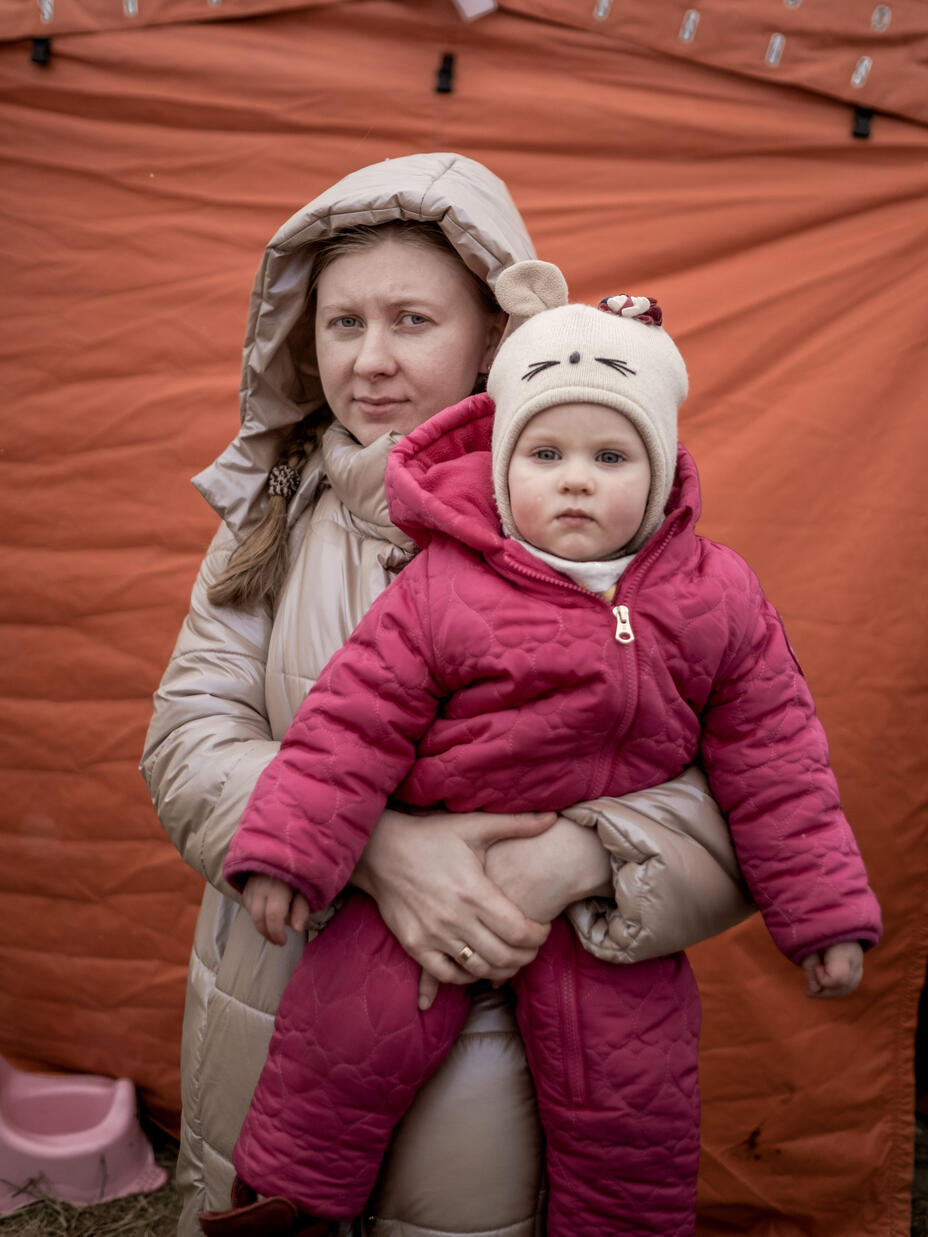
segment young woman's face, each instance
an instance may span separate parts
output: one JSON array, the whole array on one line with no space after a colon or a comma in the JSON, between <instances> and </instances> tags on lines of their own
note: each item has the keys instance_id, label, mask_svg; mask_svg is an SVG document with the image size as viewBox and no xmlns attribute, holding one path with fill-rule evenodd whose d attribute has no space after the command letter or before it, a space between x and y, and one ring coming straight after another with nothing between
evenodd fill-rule
<instances>
[{"instance_id":1,"label":"young woman's face","mask_svg":"<svg viewBox=\"0 0 928 1237\"><path fill-rule=\"evenodd\" d=\"M325 397L335 417L365 446L392 429L405 434L447 406L465 398L473 389L479 372L487 370L501 330L500 318L488 316L465 269L454 255L390 236L369 249L337 257L322 273L316 289L315 339L319 373Z\"/></svg>"},{"instance_id":2,"label":"young woman's face","mask_svg":"<svg viewBox=\"0 0 928 1237\"><path fill-rule=\"evenodd\" d=\"M508 477L510 505L515 526L522 538L540 549L572 561L596 561L608 558L634 538L643 518L650 490L650 461L643 442L634 426L619 412L598 404L579 403L554 406L531 418L518 440L510 462Z\"/></svg>"}]
</instances>

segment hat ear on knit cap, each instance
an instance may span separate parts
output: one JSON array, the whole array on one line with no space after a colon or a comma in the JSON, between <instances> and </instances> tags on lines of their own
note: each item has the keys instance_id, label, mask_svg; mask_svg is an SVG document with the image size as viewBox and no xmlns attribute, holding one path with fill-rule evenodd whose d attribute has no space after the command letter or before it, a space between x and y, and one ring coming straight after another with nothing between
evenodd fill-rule
<instances>
[{"instance_id":1,"label":"hat ear on knit cap","mask_svg":"<svg viewBox=\"0 0 928 1237\"><path fill-rule=\"evenodd\" d=\"M494 292L500 307L509 315L527 319L545 310L567 305L569 297L567 283L560 269L553 264L539 260L525 260L506 268L498 277Z\"/></svg>"},{"instance_id":2,"label":"hat ear on knit cap","mask_svg":"<svg viewBox=\"0 0 928 1237\"><path fill-rule=\"evenodd\" d=\"M494 491L504 533L519 535L512 518L508 481L509 465L519 437L533 416L558 405L593 403L614 409L634 426L647 450L651 474L650 492L641 524L631 542L615 551L628 554L639 549L660 525L674 479L677 448L677 411L687 394L688 382L684 361L669 335L662 328L660 306L648 297L617 296L604 298L597 307L569 303L567 284L560 270L551 263L531 259L513 265L501 273L494 290L502 310L526 320L502 343L491 366L486 389L495 403L492 450Z\"/></svg>"}]
</instances>

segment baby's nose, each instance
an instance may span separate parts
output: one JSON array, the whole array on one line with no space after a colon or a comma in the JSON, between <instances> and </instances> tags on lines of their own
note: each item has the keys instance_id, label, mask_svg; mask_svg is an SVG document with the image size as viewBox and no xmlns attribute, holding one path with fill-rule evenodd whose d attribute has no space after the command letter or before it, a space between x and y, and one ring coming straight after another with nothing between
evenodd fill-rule
<instances>
[{"instance_id":1,"label":"baby's nose","mask_svg":"<svg viewBox=\"0 0 928 1237\"><path fill-rule=\"evenodd\" d=\"M592 478L590 470L582 460L567 459L561 471L560 482L562 489L570 491L590 491L592 483Z\"/></svg>"}]
</instances>

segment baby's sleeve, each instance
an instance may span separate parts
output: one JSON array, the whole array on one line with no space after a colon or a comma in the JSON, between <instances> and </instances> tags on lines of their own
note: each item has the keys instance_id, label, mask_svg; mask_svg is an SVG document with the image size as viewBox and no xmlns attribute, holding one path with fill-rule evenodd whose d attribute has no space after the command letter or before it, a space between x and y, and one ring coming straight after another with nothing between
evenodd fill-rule
<instances>
[{"instance_id":1,"label":"baby's sleeve","mask_svg":"<svg viewBox=\"0 0 928 1237\"><path fill-rule=\"evenodd\" d=\"M343 648L332 658L297 713L282 742L279 753L261 775L230 846L223 873L231 885L240 889L251 872L276 877L303 893L314 911L326 906L348 882L391 793L404 778L415 758L416 744L435 715L440 697L423 623L428 603L426 551L417 556L376 600Z\"/></svg>"},{"instance_id":2,"label":"baby's sleeve","mask_svg":"<svg viewBox=\"0 0 928 1237\"><path fill-rule=\"evenodd\" d=\"M838 786L830 764L828 744L811 695L780 618L748 568L743 563L744 587L729 594L742 598L728 654L719 673L703 718L701 749L710 787L727 818L743 874L776 944L794 963L816 950L841 941L859 940L866 946L876 943L881 933L880 912L852 831L842 811Z\"/></svg>"}]
</instances>

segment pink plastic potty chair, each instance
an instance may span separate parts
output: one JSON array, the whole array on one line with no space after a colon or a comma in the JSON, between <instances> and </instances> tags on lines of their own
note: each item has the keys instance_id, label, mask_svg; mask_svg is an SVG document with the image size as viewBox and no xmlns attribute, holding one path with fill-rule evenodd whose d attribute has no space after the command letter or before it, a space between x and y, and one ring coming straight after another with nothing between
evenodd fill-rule
<instances>
[{"instance_id":1,"label":"pink plastic potty chair","mask_svg":"<svg viewBox=\"0 0 928 1237\"><path fill-rule=\"evenodd\" d=\"M132 1194L154 1192L166 1182L167 1172L154 1164L153 1149L138 1124L134 1085L127 1079L116 1080L100 1076L31 1074L16 1069L0 1056L0 1216L19 1209L45 1195L78 1205L93 1204Z\"/></svg>"}]
</instances>

